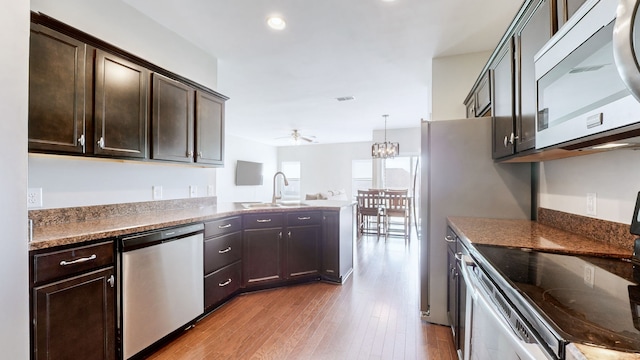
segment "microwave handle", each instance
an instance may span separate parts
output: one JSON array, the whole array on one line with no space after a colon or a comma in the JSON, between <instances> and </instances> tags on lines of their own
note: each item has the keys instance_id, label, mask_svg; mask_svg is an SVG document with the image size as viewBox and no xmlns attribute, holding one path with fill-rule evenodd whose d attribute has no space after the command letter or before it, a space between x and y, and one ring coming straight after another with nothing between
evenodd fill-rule
<instances>
[{"instance_id":1,"label":"microwave handle","mask_svg":"<svg viewBox=\"0 0 640 360\"><path fill-rule=\"evenodd\" d=\"M637 8L636 4L638 0L620 0L617 9L617 15L614 26L613 35L613 54L617 70L626 86L635 98L640 102L640 71L636 62L633 46L633 21Z\"/></svg>"}]
</instances>

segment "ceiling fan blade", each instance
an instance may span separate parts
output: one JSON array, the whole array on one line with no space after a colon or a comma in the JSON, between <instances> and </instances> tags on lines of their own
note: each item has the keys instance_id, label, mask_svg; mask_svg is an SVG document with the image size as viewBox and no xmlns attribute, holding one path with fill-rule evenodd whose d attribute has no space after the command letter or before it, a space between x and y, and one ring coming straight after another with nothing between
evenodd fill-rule
<instances>
[{"instance_id":1,"label":"ceiling fan blade","mask_svg":"<svg viewBox=\"0 0 640 360\"><path fill-rule=\"evenodd\" d=\"M315 141L309 138L304 136L300 136L300 140L301 139L307 142L312 142Z\"/></svg>"}]
</instances>

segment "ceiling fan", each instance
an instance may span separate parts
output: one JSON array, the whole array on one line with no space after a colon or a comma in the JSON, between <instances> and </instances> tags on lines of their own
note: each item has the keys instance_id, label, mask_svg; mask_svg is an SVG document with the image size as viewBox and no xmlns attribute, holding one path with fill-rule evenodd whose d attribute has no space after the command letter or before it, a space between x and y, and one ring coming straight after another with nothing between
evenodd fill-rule
<instances>
[{"instance_id":1,"label":"ceiling fan","mask_svg":"<svg viewBox=\"0 0 640 360\"><path fill-rule=\"evenodd\" d=\"M317 143L316 139L315 141L315 136L311 135L304 135L300 133L298 129L293 129L290 135L285 137L281 137L277 139L289 138L297 145L303 142L313 143Z\"/></svg>"}]
</instances>

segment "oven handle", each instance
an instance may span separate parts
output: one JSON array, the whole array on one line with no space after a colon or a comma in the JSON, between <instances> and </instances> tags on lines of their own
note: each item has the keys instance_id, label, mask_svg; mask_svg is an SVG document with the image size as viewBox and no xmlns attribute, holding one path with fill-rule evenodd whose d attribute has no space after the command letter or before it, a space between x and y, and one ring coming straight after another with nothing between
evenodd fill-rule
<instances>
[{"instance_id":1,"label":"oven handle","mask_svg":"<svg viewBox=\"0 0 640 360\"><path fill-rule=\"evenodd\" d=\"M542 345L537 342L531 343L527 343L517 332L513 330L492 300L490 296L480 283L476 275L471 272L466 272L470 276L466 279L471 282L473 305L473 312L478 311L480 307L489 313L490 317L497 321L503 333L506 334L509 341L517 350L520 359L528 359L532 360L545 359L549 358L548 354L542 349ZM531 329L526 329L531 333ZM529 327L521 322L524 326Z\"/></svg>"}]
</instances>

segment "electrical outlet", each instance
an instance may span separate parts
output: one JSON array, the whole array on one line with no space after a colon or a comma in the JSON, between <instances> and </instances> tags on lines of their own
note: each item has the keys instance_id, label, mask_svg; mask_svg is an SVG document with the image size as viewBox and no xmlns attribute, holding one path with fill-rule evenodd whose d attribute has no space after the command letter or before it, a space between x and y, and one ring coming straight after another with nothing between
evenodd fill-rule
<instances>
[{"instance_id":1,"label":"electrical outlet","mask_svg":"<svg viewBox=\"0 0 640 360\"><path fill-rule=\"evenodd\" d=\"M596 216L596 208L597 210L596 204L597 196L596 198L596 193L587 193L586 200L586 213L587 215Z\"/></svg>"},{"instance_id":2,"label":"electrical outlet","mask_svg":"<svg viewBox=\"0 0 640 360\"><path fill-rule=\"evenodd\" d=\"M215 194L215 192L214 185L208 185L207 188L207 196L214 196Z\"/></svg>"},{"instance_id":3,"label":"electrical outlet","mask_svg":"<svg viewBox=\"0 0 640 360\"><path fill-rule=\"evenodd\" d=\"M190 185L189 188L189 194L191 198L197 197L197 193L198 193L196 185Z\"/></svg>"},{"instance_id":4,"label":"electrical outlet","mask_svg":"<svg viewBox=\"0 0 640 360\"><path fill-rule=\"evenodd\" d=\"M156 185L157 186L152 186L153 198L153 200L161 200L163 195L162 186Z\"/></svg>"},{"instance_id":5,"label":"electrical outlet","mask_svg":"<svg viewBox=\"0 0 640 360\"><path fill-rule=\"evenodd\" d=\"M30 208L39 208L43 206L42 192L42 188L29 188L27 194L27 207Z\"/></svg>"},{"instance_id":6,"label":"electrical outlet","mask_svg":"<svg viewBox=\"0 0 640 360\"><path fill-rule=\"evenodd\" d=\"M594 284L595 268L593 265L585 265L584 270L584 276L583 280L585 285L590 286L588 287L593 288Z\"/></svg>"}]
</instances>

